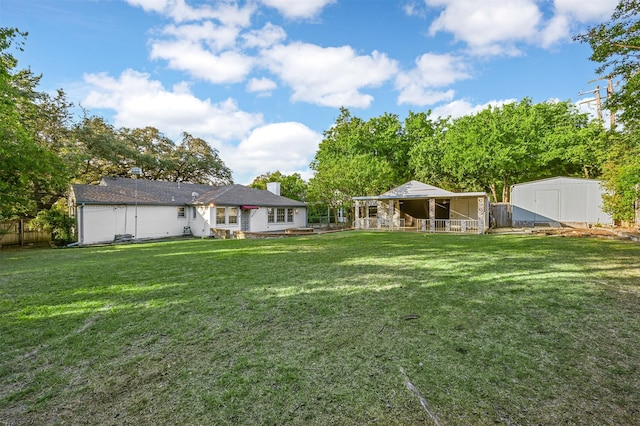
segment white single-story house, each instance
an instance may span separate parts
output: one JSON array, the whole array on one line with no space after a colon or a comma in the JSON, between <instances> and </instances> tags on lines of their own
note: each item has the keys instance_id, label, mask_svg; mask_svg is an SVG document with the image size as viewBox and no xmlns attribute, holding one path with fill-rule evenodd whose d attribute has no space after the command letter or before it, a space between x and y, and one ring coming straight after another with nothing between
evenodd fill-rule
<instances>
[{"instance_id":1,"label":"white single-story house","mask_svg":"<svg viewBox=\"0 0 640 426\"><path fill-rule=\"evenodd\" d=\"M365 196L353 197L355 208L355 217L354 228L361 229L414 230L425 232L457 232L482 234L489 228L489 196L483 192L473 192L457 193L413 180L378 196Z\"/></svg>"},{"instance_id":2,"label":"white single-story house","mask_svg":"<svg viewBox=\"0 0 640 426\"><path fill-rule=\"evenodd\" d=\"M113 177L104 177L98 185L74 184L71 191L70 212L77 222L78 243L83 245L112 242L122 236L129 236L136 239L151 239L175 236L189 235L209 237L221 230L232 235L236 231L255 232L270 232L305 227L307 222L306 203L279 196L279 184L269 186L272 191L262 190L236 184L216 187L207 185Z\"/></svg>"},{"instance_id":3,"label":"white single-story house","mask_svg":"<svg viewBox=\"0 0 640 426\"><path fill-rule=\"evenodd\" d=\"M562 226L586 227L597 224L612 225L614 220L610 215L602 210L602 196L605 191L598 180L566 177L556 177L512 185L511 192L512 225L519 227L525 226L529 227L540 225L557 227Z\"/></svg>"}]
</instances>

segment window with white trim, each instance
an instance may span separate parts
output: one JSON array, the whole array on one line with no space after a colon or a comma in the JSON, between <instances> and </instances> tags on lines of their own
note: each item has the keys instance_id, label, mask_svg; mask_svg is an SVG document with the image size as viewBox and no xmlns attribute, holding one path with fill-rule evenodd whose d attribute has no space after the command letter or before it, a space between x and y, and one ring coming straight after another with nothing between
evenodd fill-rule
<instances>
[{"instance_id":1,"label":"window with white trim","mask_svg":"<svg viewBox=\"0 0 640 426\"><path fill-rule=\"evenodd\" d=\"M294 222L294 209L292 208L288 208L287 211L287 222L291 222L290 223Z\"/></svg>"},{"instance_id":2,"label":"window with white trim","mask_svg":"<svg viewBox=\"0 0 640 426\"><path fill-rule=\"evenodd\" d=\"M238 222L238 208L234 207L229 207L228 210L228 223L231 224L237 224Z\"/></svg>"},{"instance_id":3,"label":"window with white trim","mask_svg":"<svg viewBox=\"0 0 640 426\"><path fill-rule=\"evenodd\" d=\"M177 214L178 218L186 218L185 207L178 207L177 210Z\"/></svg>"},{"instance_id":4,"label":"window with white trim","mask_svg":"<svg viewBox=\"0 0 640 426\"><path fill-rule=\"evenodd\" d=\"M226 224L226 208L222 207L218 207L217 209L216 207L216 224Z\"/></svg>"},{"instance_id":5,"label":"window with white trim","mask_svg":"<svg viewBox=\"0 0 640 426\"><path fill-rule=\"evenodd\" d=\"M285 208L278 208L277 211L277 222L285 222Z\"/></svg>"},{"instance_id":6,"label":"window with white trim","mask_svg":"<svg viewBox=\"0 0 640 426\"><path fill-rule=\"evenodd\" d=\"M267 208L267 215L268 223L274 223L275 221L274 212L274 208Z\"/></svg>"}]
</instances>

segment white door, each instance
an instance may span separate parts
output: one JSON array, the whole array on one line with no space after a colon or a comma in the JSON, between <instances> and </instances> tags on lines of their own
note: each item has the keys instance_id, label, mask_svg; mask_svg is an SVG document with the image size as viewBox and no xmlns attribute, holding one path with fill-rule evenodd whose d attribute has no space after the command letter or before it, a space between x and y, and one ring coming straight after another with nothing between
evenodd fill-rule
<instances>
[{"instance_id":1,"label":"white door","mask_svg":"<svg viewBox=\"0 0 640 426\"><path fill-rule=\"evenodd\" d=\"M560 209L559 190L555 189L550 189L546 190L535 190L535 212L534 222L539 223L543 223L558 222L560 218Z\"/></svg>"}]
</instances>

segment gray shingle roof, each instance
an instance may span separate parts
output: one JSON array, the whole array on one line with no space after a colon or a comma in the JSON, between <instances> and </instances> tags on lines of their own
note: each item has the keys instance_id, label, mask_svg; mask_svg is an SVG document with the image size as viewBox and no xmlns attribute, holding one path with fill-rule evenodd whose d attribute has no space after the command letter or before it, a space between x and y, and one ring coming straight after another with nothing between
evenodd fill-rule
<instances>
[{"instance_id":1,"label":"gray shingle roof","mask_svg":"<svg viewBox=\"0 0 640 426\"><path fill-rule=\"evenodd\" d=\"M213 203L219 205L251 205L271 207L300 207L305 206L305 203L277 195L265 190L261 190L237 184L216 188L200 196L196 201L197 204L208 204Z\"/></svg>"},{"instance_id":2,"label":"gray shingle roof","mask_svg":"<svg viewBox=\"0 0 640 426\"><path fill-rule=\"evenodd\" d=\"M135 204L136 202L140 205L178 205L194 204L199 205L206 204L229 205L252 205L274 207L301 207L306 205L302 202L276 195L268 191L251 188L237 184L218 187L207 185L111 177L104 177L99 185L73 184L72 189L77 204Z\"/></svg>"}]
</instances>

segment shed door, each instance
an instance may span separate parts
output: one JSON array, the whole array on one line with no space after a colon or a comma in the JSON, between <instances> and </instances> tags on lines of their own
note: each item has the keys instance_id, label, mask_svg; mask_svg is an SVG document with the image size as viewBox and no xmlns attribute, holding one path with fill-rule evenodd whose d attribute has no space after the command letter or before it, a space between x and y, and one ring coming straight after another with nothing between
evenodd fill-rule
<instances>
[{"instance_id":1,"label":"shed door","mask_svg":"<svg viewBox=\"0 0 640 426\"><path fill-rule=\"evenodd\" d=\"M534 222L541 223L555 222L560 220L559 212L560 208L559 190L555 189L549 189L547 190L535 190L535 213Z\"/></svg>"},{"instance_id":2,"label":"shed door","mask_svg":"<svg viewBox=\"0 0 640 426\"><path fill-rule=\"evenodd\" d=\"M247 209L243 209L241 215L241 230L245 232L249 232L250 230L250 224L251 210Z\"/></svg>"}]
</instances>

